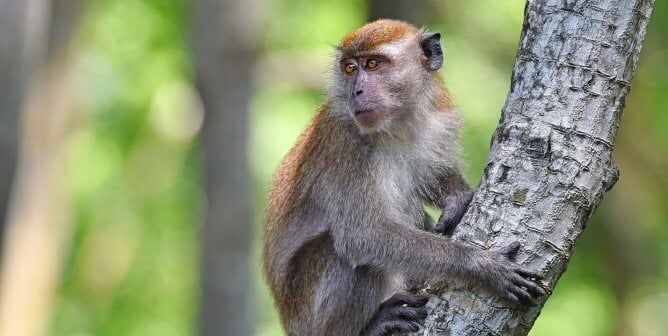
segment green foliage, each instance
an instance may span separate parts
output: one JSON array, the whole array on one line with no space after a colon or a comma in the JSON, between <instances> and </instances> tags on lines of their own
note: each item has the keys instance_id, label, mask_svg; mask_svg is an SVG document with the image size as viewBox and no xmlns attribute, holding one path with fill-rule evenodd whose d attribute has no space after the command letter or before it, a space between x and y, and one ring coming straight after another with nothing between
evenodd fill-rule
<instances>
[{"instance_id":1,"label":"green foliage","mask_svg":"<svg viewBox=\"0 0 668 336\"><path fill-rule=\"evenodd\" d=\"M77 90L87 113L80 130L70 136L66 150L67 177L75 205L73 235L58 296L52 334L60 335L192 335L196 329L196 310L198 298L198 249L197 245L198 209L202 193L198 173L198 157L193 139L201 121L201 113L193 101L190 62L183 36L188 24L186 1L118 1L92 2L85 13L79 35L80 47L75 57Z\"/></svg>"}]
</instances>

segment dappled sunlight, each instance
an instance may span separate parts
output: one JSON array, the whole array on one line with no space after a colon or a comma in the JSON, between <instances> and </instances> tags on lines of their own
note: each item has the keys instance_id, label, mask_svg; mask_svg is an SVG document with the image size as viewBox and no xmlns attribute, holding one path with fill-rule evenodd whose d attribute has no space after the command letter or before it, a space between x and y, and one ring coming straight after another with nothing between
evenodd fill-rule
<instances>
[{"instance_id":1,"label":"dappled sunlight","mask_svg":"<svg viewBox=\"0 0 668 336\"><path fill-rule=\"evenodd\" d=\"M202 126L204 115L201 99L193 86L185 82L171 82L161 86L156 93L152 103L149 120L153 129L161 135L165 140L176 143L187 143L195 138Z\"/></svg>"},{"instance_id":2,"label":"dappled sunlight","mask_svg":"<svg viewBox=\"0 0 668 336\"><path fill-rule=\"evenodd\" d=\"M68 181L67 185L71 188L74 193L83 197L90 196L91 193L99 192L100 188L109 187L108 183L118 183L122 166L122 159L120 150L115 143L106 139L97 137L88 130L81 130L71 136L66 146L66 172Z\"/></svg>"},{"instance_id":3,"label":"dappled sunlight","mask_svg":"<svg viewBox=\"0 0 668 336\"><path fill-rule=\"evenodd\" d=\"M530 334L538 336L565 335L579 336L590 335L610 335L614 326L616 307L611 291L600 286L580 282L567 287L558 285L554 296L548 301Z\"/></svg>"},{"instance_id":4,"label":"dappled sunlight","mask_svg":"<svg viewBox=\"0 0 668 336\"><path fill-rule=\"evenodd\" d=\"M665 335L668 328L668 321L665 316L668 316L668 290L666 290L665 284L646 284L630 291L629 298L630 303L623 313L622 318L628 321L629 326L628 333L633 335L654 336L661 336Z\"/></svg>"}]
</instances>

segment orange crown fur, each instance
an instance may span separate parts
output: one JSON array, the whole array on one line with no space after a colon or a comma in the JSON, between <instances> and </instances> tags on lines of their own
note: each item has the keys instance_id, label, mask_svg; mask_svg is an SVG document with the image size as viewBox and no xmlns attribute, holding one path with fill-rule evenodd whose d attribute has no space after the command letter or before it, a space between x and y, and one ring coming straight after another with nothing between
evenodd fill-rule
<instances>
[{"instance_id":1,"label":"orange crown fur","mask_svg":"<svg viewBox=\"0 0 668 336\"><path fill-rule=\"evenodd\" d=\"M419 34L418 28L411 24L402 21L386 19L381 19L376 21L369 23L345 36L341 42L341 48L346 49L353 49L357 51L369 51L383 44L398 40L410 34Z\"/></svg>"}]
</instances>

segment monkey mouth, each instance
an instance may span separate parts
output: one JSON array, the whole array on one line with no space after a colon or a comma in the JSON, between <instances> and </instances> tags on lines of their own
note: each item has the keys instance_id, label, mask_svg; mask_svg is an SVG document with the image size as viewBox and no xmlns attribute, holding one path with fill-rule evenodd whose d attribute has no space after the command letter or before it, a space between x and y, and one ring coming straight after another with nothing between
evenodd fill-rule
<instances>
[{"instance_id":1,"label":"monkey mouth","mask_svg":"<svg viewBox=\"0 0 668 336\"><path fill-rule=\"evenodd\" d=\"M359 109L354 111L354 115L356 116L367 113L370 113L374 111L373 109Z\"/></svg>"},{"instance_id":2,"label":"monkey mouth","mask_svg":"<svg viewBox=\"0 0 668 336\"><path fill-rule=\"evenodd\" d=\"M362 108L354 110L354 117L358 125L364 128L373 128L377 127L386 116L388 111L382 108Z\"/></svg>"}]
</instances>

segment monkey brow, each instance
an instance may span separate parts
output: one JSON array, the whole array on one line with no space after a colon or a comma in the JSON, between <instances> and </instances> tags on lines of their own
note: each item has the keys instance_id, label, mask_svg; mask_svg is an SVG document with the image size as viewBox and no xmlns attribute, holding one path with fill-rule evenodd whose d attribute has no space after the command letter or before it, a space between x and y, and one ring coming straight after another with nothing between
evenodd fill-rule
<instances>
[{"instance_id":1,"label":"monkey brow","mask_svg":"<svg viewBox=\"0 0 668 336\"><path fill-rule=\"evenodd\" d=\"M371 57L380 59L381 60L386 61L390 60L390 58L376 51L367 51L353 50L342 48L341 51L341 59L352 58L367 58Z\"/></svg>"}]
</instances>

